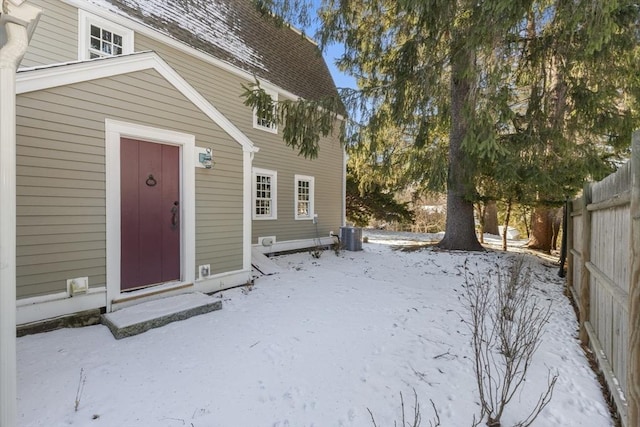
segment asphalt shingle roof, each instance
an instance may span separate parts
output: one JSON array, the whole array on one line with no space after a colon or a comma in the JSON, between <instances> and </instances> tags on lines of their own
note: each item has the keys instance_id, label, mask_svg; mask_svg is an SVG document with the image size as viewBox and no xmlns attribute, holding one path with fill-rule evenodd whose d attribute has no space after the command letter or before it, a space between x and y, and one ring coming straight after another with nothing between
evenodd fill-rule
<instances>
[{"instance_id":1,"label":"asphalt shingle roof","mask_svg":"<svg viewBox=\"0 0 640 427\"><path fill-rule=\"evenodd\" d=\"M261 15L250 0L90 0L94 3L135 20L192 47L238 67L305 99L316 99L337 94L335 85L318 47L312 42L291 28L276 25L273 19Z\"/></svg>"}]
</instances>

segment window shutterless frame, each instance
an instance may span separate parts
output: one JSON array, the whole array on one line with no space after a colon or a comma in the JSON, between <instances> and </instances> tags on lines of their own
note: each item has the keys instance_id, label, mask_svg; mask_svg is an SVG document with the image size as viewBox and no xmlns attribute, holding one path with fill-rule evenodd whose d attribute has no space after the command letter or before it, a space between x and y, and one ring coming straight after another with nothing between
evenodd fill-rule
<instances>
[{"instance_id":1,"label":"window shutterless frame","mask_svg":"<svg viewBox=\"0 0 640 427\"><path fill-rule=\"evenodd\" d=\"M277 171L263 169L257 168L253 168L252 179L252 218L255 220L272 220L277 219Z\"/></svg>"},{"instance_id":2,"label":"window shutterless frame","mask_svg":"<svg viewBox=\"0 0 640 427\"><path fill-rule=\"evenodd\" d=\"M134 49L134 32L132 30L80 9L78 12L78 60L84 60L91 59L100 57L113 56L132 53Z\"/></svg>"},{"instance_id":3,"label":"window shutterless frame","mask_svg":"<svg viewBox=\"0 0 640 427\"><path fill-rule=\"evenodd\" d=\"M295 175L294 180L294 208L295 210L294 215L296 220L312 220L314 216L314 202L315 180L313 176L299 175Z\"/></svg>"}]
</instances>

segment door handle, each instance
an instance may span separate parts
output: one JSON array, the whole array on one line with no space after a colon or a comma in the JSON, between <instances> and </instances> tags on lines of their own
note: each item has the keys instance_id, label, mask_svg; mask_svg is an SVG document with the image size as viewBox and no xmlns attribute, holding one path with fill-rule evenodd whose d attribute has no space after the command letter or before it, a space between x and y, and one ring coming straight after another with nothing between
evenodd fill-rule
<instances>
[{"instance_id":1,"label":"door handle","mask_svg":"<svg viewBox=\"0 0 640 427\"><path fill-rule=\"evenodd\" d=\"M177 228L178 222L178 221L179 202L175 201L171 210L172 215L171 220L171 228L173 229Z\"/></svg>"}]
</instances>

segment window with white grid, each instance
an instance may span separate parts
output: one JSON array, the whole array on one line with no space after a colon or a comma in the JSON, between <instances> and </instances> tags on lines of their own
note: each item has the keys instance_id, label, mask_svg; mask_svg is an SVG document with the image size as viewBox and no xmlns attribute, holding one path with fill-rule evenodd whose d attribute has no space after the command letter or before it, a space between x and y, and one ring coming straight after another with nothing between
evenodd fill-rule
<instances>
[{"instance_id":1,"label":"window with white grid","mask_svg":"<svg viewBox=\"0 0 640 427\"><path fill-rule=\"evenodd\" d=\"M133 40L134 34L132 30L81 10L79 10L78 41L78 55L80 60L114 56L131 53L133 52Z\"/></svg>"},{"instance_id":2,"label":"window with white grid","mask_svg":"<svg viewBox=\"0 0 640 427\"><path fill-rule=\"evenodd\" d=\"M277 172L263 169L253 168L253 219L277 219Z\"/></svg>"},{"instance_id":3,"label":"window with white grid","mask_svg":"<svg viewBox=\"0 0 640 427\"><path fill-rule=\"evenodd\" d=\"M314 176L295 175L295 219L298 220L313 219L314 211Z\"/></svg>"},{"instance_id":4,"label":"window with white grid","mask_svg":"<svg viewBox=\"0 0 640 427\"><path fill-rule=\"evenodd\" d=\"M90 38L89 55L90 59L106 56L112 56L121 55L123 52L123 36L114 32L108 30L95 25L90 25Z\"/></svg>"}]
</instances>

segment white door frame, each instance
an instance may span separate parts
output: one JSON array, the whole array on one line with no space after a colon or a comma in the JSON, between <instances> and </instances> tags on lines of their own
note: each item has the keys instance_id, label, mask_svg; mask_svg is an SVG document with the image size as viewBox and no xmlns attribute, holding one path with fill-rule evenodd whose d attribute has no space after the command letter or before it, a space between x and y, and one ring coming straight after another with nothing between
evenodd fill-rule
<instances>
[{"instance_id":1,"label":"white door frame","mask_svg":"<svg viewBox=\"0 0 640 427\"><path fill-rule=\"evenodd\" d=\"M181 258L180 263L181 277L178 282L171 282L169 289L182 287L186 284L193 284L195 279L195 164L194 160L195 136L184 133L110 119L105 119L105 149L106 197L106 255L107 275L106 310L110 313L113 301L122 297L121 286L121 233L120 154L120 141L122 137L178 146L180 150L180 177L181 235L180 248ZM159 287L154 286L140 290L127 292L126 296L137 295L142 297L147 293L155 293Z\"/></svg>"}]
</instances>

